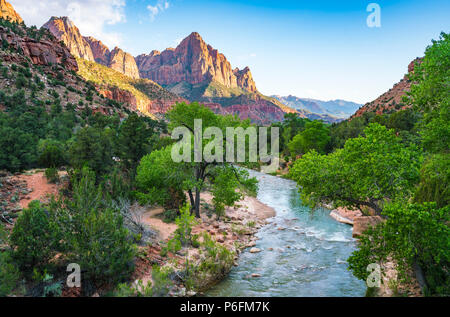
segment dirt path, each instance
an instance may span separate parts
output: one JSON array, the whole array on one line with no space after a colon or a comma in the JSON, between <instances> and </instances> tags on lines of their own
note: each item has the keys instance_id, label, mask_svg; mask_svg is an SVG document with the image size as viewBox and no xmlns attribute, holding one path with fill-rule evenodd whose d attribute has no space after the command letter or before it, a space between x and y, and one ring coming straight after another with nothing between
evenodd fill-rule
<instances>
[{"instance_id":1,"label":"dirt path","mask_svg":"<svg viewBox=\"0 0 450 317\"><path fill-rule=\"evenodd\" d=\"M58 185L54 184L49 184L43 172L38 172L34 173L32 171L28 174L24 174L17 176L17 179L25 181L27 184L27 188L32 189L32 191L25 197L20 200L20 204L22 208L27 208L30 202L34 200L43 200L47 199L51 195L58 195Z\"/></svg>"}]
</instances>

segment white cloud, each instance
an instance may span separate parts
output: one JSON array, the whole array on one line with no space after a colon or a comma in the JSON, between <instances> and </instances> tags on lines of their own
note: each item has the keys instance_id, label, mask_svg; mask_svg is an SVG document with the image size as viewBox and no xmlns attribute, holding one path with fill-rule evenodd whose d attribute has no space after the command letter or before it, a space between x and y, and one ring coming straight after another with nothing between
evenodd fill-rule
<instances>
[{"instance_id":1,"label":"white cloud","mask_svg":"<svg viewBox=\"0 0 450 317\"><path fill-rule=\"evenodd\" d=\"M80 30L81 34L85 36L92 36L100 40L112 48L113 47L120 44L121 38L121 34L113 32L109 32L105 30L105 25L112 25L126 21L124 10L127 0L28 0L8 0L22 17L27 25L36 25L38 28L48 21L53 16L68 16Z\"/></svg>"},{"instance_id":2,"label":"white cloud","mask_svg":"<svg viewBox=\"0 0 450 317\"><path fill-rule=\"evenodd\" d=\"M157 0L157 3L154 5L148 5L147 8L149 10L150 18L153 21L157 15L168 9L170 7L170 3L168 1L164 0Z\"/></svg>"}]
</instances>

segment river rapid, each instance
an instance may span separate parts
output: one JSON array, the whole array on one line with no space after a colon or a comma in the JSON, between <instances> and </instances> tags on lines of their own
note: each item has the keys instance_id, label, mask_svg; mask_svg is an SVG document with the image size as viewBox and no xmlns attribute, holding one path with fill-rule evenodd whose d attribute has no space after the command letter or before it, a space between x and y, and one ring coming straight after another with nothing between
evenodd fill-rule
<instances>
[{"instance_id":1,"label":"river rapid","mask_svg":"<svg viewBox=\"0 0 450 317\"><path fill-rule=\"evenodd\" d=\"M295 182L250 170L251 175L256 177L259 181L258 199L276 210L276 216L256 234L257 240L256 247L263 251L251 254L247 248L240 256L237 267L233 268L228 277L207 292L205 296L248 296L252 297L267 296L286 296L295 297L318 296L364 296L366 288L364 282L357 279L347 269L348 265L346 260L356 248L356 240L352 238L352 227L338 222L329 216L329 210L322 209L312 212L308 207L302 206ZM251 277L252 273L260 274L260 277Z\"/></svg>"}]
</instances>

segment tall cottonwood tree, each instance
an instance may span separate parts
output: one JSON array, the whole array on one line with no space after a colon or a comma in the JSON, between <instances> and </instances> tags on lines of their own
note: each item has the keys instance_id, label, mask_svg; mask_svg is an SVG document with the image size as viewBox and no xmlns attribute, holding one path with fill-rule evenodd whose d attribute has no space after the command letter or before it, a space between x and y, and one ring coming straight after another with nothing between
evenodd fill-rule
<instances>
[{"instance_id":1,"label":"tall cottonwood tree","mask_svg":"<svg viewBox=\"0 0 450 317\"><path fill-rule=\"evenodd\" d=\"M221 209L224 205L231 205L246 194L254 194L256 190L256 178L250 178L248 172L226 161L226 142L222 140L226 133L226 128L231 127L235 128L240 127L246 128L250 126L249 121L241 121L237 117L216 115L208 108L197 103L188 104L179 102L168 114L170 122L168 130L172 131L176 128L183 127L190 132L187 142L194 143L195 120L201 120L201 131L203 135L208 128L214 128L218 131L222 132L221 135L211 135L209 139L204 137L199 147L202 153L207 152L213 157L222 159L211 160L203 155L198 159L195 152L195 147L191 146L188 153L182 153L190 157L189 161L176 162L167 156L169 152L174 153L171 148L175 145L164 148L166 161L159 160L155 161L151 157L159 154L151 154L143 158L138 169L137 182L141 190L151 186L147 191L157 193L160 189L169 184L187 192L192 210L196 216L200 218L200 200L201 192L208 183L213 184L217 181L222 182L227 182L234 185L232 189L219 191L213 190L215 207ZM221 143L222 150L217 153L211 147L211 141ZM163 172L158 174L151 172L149 168L154 168ZM154 163L153 165L149 164L152 159ZM157 178L160 182L154 182ZM154 183L156 187L151 185Z\"/></svg>"}]
</instances>

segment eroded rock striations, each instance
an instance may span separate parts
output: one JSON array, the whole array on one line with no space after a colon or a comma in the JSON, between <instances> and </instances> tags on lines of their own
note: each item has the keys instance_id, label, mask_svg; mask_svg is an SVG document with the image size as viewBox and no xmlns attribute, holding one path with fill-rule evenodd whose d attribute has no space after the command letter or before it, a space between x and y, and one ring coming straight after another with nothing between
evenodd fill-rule
<instances>
[{"instance_id":1,"label":"eroded rock striations","mask_svg":"<svg viewBox=\"0 0 450 317\"><path fill-rule=\"evenodd\" d=\"M68 17L52 17L43 27L48 29L57 39L64 42L74 56L77 57L83 58L90 61L94 61L94 59L91 48L89 44L82 36L79 30Z\"/></svg>"},{"instance_id":2,"label":"eroded rock striations","mask_svg":"<svg viewBox=\"0 0 450 317\"><path fill-rule=\"evenodd\" d=\"M154 51L147 55L143 54L136 57L137 63L141 76L150 79L163 85L170 85L182 82L186 82L194 85L206 82L216 82L228 88L241 88L250 92L256 92L256 86L248 67L241 71L237 69L233 70L230 63L223 54L206 43L197 32L193 32L178 45L175 49L169 48L162 52Z\"/></svg>"}]
</instances>

